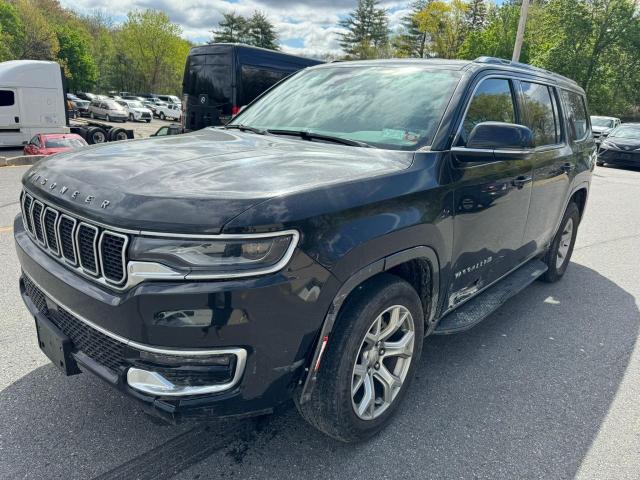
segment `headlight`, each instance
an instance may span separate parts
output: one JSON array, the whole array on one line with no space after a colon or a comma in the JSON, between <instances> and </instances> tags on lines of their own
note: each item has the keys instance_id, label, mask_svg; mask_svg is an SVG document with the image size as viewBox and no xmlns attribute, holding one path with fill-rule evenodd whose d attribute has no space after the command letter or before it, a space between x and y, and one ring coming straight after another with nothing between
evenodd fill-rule
<instances>
[{"instance_id":1,"label":"headlight","mask_svg":"<svg viewBox=\"0 0 640 480\"><path fill-rule=\"evenodd\" d=\"M212 236L208 238L194 239L139 237L134 240L131 246L130 255L132 260L160 263L185 273L188 278L224 278L255 275L270 273L281 269L288 263L298 242L299 234L295 230L273 234L261 234L241 236L231 235Z\"/></svg>"}]
</instances>

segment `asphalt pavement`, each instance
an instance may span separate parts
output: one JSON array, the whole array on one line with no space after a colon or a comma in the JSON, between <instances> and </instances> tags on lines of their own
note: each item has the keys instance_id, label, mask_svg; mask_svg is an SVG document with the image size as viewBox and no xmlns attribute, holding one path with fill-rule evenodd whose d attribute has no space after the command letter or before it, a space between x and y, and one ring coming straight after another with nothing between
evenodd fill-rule
<instances>
[{"instance_id":1,"label":"asphalt pavement","mask_svg":"<svg viewBox=\"0 0 640 480\"><path fill-rule=\"evenodd\" d=\"M131 479L369 479L640 479L640 309L640 171L598 167L571 264L563 280L553 285L534 283L474 329L458 335L427 338L417 378L392 424L374 439L360 445L345 445L328 439L307 425L290 405L274 415L258 419L175 426L163 425L146 416L137 404L88 374L65 378L37 348L33 319L25 311L18 293L19 267L14 250L11 223L18 210L19 179L26 167L0 167L0 474L0 478Z\"/></svg>"}]
</instances>

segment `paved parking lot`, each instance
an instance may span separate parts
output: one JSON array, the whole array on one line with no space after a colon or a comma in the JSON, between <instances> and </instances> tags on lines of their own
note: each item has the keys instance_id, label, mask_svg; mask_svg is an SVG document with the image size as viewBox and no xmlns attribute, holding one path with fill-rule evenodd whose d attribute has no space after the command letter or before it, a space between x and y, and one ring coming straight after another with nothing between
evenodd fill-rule
<instances>
[{"instance_id":1,"label":"paved parking lot","mask_svg":"<svg viewBox=\"0 0 640 480\"><path fill-rule=\"evenodd\" d=\"M254 420L176 426L160 425L144 415L138 405L87 374L66 378L37 349L33 322L22 305L17 288L19 269L14 251L10 225L18 209L19 179L26 167L0 169L0 478L203 479L207 478L272 479L466 479L471 478L530 479L638 479L640 470L640 308L640 171L597 167L585 219L581 226L572 264L562 282L554 285L537 283L518 295L472 331L452 336L427 338L418 376L395 420L379 437L361 445L343 445L325 438L303 422L290 405L271 417Z\"/></svg>"}]
</instances>

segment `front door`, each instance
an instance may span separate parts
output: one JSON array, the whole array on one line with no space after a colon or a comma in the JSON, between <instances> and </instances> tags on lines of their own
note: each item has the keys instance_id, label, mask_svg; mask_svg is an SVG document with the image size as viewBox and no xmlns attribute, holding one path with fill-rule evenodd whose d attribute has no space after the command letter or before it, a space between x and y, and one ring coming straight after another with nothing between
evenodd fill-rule
<instances>
[{"instance_id":1,"label":"front door","mask_svg":"<svg viewBox=\"0 0 640 480\"><path fill-rule=\"evenodd\" d=\"M454 188L454 239L452 253L452 272L448 296L448 308L455 307L507 273L519 264L526 255L523 240L531 193L532 161L510 158L508 152L496 157L493 150L466 149L466 139L475 125L482 122L491 121L510 123L520 123L514 104L515 92L513 83L510 79L493 77L480 80L472 97L451 154L451 171Z\"/></svg>"}]
</instances>

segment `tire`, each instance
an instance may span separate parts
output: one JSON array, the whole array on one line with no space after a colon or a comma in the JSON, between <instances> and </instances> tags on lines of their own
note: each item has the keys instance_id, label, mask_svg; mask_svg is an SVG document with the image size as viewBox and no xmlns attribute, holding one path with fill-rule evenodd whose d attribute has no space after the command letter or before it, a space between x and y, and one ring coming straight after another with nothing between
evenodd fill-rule
<instances>
[{"instance_id":1,"label":"tire","mask_svg":"<svg viewBox=\"0 0 640 480\"><path fill-rule=\"evenodd\" d=\"M300 406L299 396L295 395L296 405L303 418L316 428L335 439L345 442L361 441L374 435L385 427L396 411L406 393L421 355L424 329L424 318L421 301L411 284L393 275L383 274L362 285L347 301L341 310L323 356L317 382L310 399ZM385 322L395 310L400 313L399 318L405 318L397 332L375 344L376 321L382 317L382 334L386 331L389 324ZM389 349L389 338L394 342L402 340L411 341L412 353L408 359L385 352L385 345ZM384 389L380 378L392 371L398 379L403 378L399 387ZM373 403L367 401L367 390L371 391L373 386ZM390 401L386 402L381 395L388 391ZM355 392L352 396L352 388L355 384ZM366 374L358 375L357 370Z\"/></svg>"},{"instance_id":2,"label":"tire","mask_svg":"<svg viewBox=\"0 0 640 480\"><path fill-rule=\"evenodd\" d=\"M99 127L91 127L87 132L87 137L86 139L89 144L99 144L107 142L108 140L107 132L103 128Z\"/></svg>"},{"instance_id":3,"label":"tire","mask_svg":"<svg viewBox=\"0 0 640 480\"><path fill-rule=\"evenodd\" d=\"M603 166L606 164L602 161L596 161L596 165L599 166Z\"/></svg>"},{"instance_id":4,"label":"tire","mask_svg":"<svg viewBox=\"0 0 640 480\"><path fill-rule=\"evenodd\" d=\"M548 269L540 279L550 284L561 279L569 265L571 256L574 248L577 232L580 221L580 213L577 205L572 201L567 207L559 228L543 260L547 265ZM570 227L570 233L566 232Z\"/></svg>"},{"instance_id":5,"label":"tire","mask_svg":"<svg viewBox=\"0 0 640 480\"><path fill-rule=\"evenodd\" d=\"M111 120L109 115L107 113L105 116L105 121L110 122Z\"/></svg>"},{"instance_id":6,"label":"tire","mask_svg":"<svg viewBox=\"0 0 640 480\"><path fill-rule=\"evenodd\" d=\"M164 113L162 111L159 116L159 117L161 120L165 120L165 118L166 118Z\"/></svg>"},{"instance_id":7,"label":"tire","mask_svg":"<svg viewBox=\"0 0 640 480\"><path fill-rule=\"evenodd\" d=\"M146 119L146 123L151 123L151 119Z\"/></svg>"},{"instance_id":8,"label":"tire","mask_svg":"<svg viewBox=\"0 0 640 480\"><path fill-rule=\"evenodd\" d=\"M119 127L115 127L109 130L109 141L120 141L128 139L128 137L126 131L122 128Z\"/></svg>"},{"instance_id":9,"label":"tire","mask_svg":"<svg viewBox=\"0 0 640 480\"><path fill-rule=\"evenodd\" d=\"M89 115L91 119L95 119L95 117L94 112L90 112L90 115Z\"/></svg>"}]
</instances>

